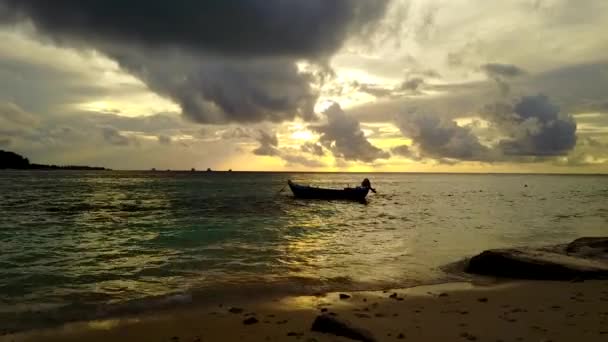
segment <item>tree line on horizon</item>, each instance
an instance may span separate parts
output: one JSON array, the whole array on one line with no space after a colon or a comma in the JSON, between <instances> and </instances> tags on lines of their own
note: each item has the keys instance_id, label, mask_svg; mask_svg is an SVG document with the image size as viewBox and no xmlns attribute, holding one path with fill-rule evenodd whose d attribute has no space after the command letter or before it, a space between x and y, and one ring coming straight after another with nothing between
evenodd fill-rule
<instances>
[{"instance_id":1,"label":"tree line on horizon","mask_svg":"<svg viewBox=\"0 0 608 342\"><path fill-rule=\"evenodd\" d=\"M29 159L16 153L8 151L0 150L0 169L30 170L110 170L103 167L80 166L74 165L64 165L64 166L30 163Z\"/></svg>"}]
</instances>

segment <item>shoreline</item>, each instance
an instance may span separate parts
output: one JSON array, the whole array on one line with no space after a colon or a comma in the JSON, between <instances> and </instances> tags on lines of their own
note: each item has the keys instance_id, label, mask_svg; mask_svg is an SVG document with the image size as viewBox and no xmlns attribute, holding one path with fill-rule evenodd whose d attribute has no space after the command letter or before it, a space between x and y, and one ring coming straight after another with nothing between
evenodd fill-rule
<instances>
[{"instance_id":1,"label":"shoreline","mask_svg":"<svg viewBox=\"0 0 608 342\"><path fill-rule=\"evenodd\" d=\"M0 336L0 342L59 341L131 341L135 340L160 341L274 341L294 340L311 341L348 341L348 339L310 331L311 324L319 314L329 315L352 323L355 327L367 330L378 340L449 341L605 341L608 337L608 280L590 280L582 282L535 281L516 281L487 283L461 282L419 286L394 290L346 292L350 298L340 299L340 292L332 292L316 296L288 296L234 301L210 306L190 306L149 311L135 315L84 322L68 323L60 327ZM243 324L248 318L254 324Z\"/></svg>"}]
</instances>

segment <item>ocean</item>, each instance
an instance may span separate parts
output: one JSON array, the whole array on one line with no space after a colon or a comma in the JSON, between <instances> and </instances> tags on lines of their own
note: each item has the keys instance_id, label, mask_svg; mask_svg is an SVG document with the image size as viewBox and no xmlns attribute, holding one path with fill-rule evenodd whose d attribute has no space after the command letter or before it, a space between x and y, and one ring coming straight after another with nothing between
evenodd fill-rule
<instances>
[{"instance_id":1,"label":"ocean","mask_svg":"<svg viewBox=\"0 0 608 342\"><path fill-rule=\"evenodd\" d=\"M253 297L289 294L307 294L335 290L370 290L450 281L463 276L446 273L444 266L490 248L563 243L578 237L604 235L608 232L608 176L550 175L280 173L69 171L1 171L0 179L0 333L59 324L76 319L91 319L160 308L172 305L191 305L220 302L232 297ZM305 184L333 187L357 186L366 177L379 192L369 195L367 204L336 201L310 201L294 199L286 185L288 179Z\"/></svg>"}]
</instances>

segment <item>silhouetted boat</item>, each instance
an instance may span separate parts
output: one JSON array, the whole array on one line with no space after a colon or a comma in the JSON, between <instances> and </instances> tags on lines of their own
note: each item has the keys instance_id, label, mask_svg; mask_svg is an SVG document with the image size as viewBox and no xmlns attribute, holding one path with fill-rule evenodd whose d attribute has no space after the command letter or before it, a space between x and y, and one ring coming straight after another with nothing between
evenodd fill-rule
<instances>
[{"instance_id":1,"label":"silhouetted boat","mask_svg":"<svg viewBox=\"0 0 608 342\"><path fill-rule=\"evenodd\" d=\"M365 201L365 198L370 190L368 187L358 187L352 188L348 187L343 189L330 189L299 185L289 180L288 184L295 197L307 199L319 199L336 200L334 199L344 200Z\"/></svg>"}]
</instances>

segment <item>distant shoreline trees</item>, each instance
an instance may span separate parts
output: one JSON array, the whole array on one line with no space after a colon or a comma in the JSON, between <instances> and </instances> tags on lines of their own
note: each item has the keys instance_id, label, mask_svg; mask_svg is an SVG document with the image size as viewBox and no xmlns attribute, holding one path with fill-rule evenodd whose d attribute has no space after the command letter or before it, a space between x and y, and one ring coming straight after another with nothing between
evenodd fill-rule
<instances>
[{"instance_id":1,"label":"distant shoreline trees","mask_svg":"<svg viewBox=\"0 0 608 342\"><path fill-rule=\"evenodd\" d=\"M102 167L81 166L73 165L57 166L59 165L50 165L30 163L29 159L22 156L16 153L8 151L0 150L0 170L4 169L25 170L110 170Z\"/></svg>"}]
</instances>

